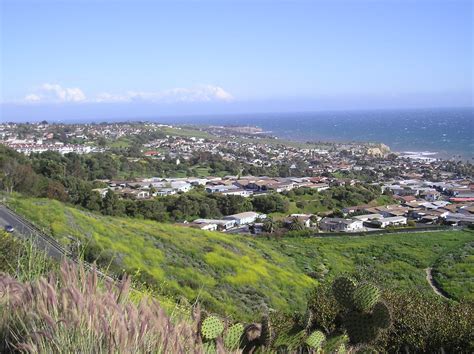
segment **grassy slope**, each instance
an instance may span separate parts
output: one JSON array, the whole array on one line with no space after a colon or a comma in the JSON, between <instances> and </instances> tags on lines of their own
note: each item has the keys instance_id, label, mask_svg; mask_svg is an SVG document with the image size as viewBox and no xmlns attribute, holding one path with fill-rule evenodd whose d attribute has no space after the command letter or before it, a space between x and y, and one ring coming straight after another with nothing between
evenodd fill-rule
<instances>
[{"instance_id":1,"label":"grassy slope","mask_svg":"<svg viewBox=\"0 0 474 354\"><path fill-rule=\"evenodd\" d=\"M305 273L319 270L321 263L329 270L328 278L340 273L362 270L386 285L401 287L415 287L430 290L426 282L424 269L446 255L459 249L474 238L474 233L460 231L360 237L301 238L287 238L279 241L208 232L137 219L105 217L76 209L51 200L16 198L10 202L19 212L66 244L70 235L82 239L92 238L105 248L115 251L127 270L140 269L149 273L160 285L163 293L178 298L183 296L192 301L198 297L205 306L217 312L231 314L243 319L254 318L263 301L276 309L288 311L303 309L305 302L305 294L315 283ZM451 290L454 296L461 297L459 284ZM449 287L449 281L442 284Z\"/></svg>"},{"instance_id":2,"label":"grassy slope","mask_svg":"<svg viewBox=\"0 0 474 354\"><path fill-rule=\"evenodd\" d=\"M395 287L414 287L430 291L429 286L425 278L425 268L432 266L440 259L453 252L457 252L464 247L466 254L465 244L474 240L474 231L449 231L447 232L432 232L409 234L399 234L357 237L351 236L323 238L287 238L280 241L267 241L279 245L281 253L295 259L300 268L315 271L323 264L328 271L328 276L341 273L351 273L359 271L386 286ZM452 278L442 283L444 288L455 297L461 297L467 293L461 287L466 285L469 280L469 273L472 280L472 252L470 257L464 257L465 263L458 266L459 270L464 269L464 276L451 274Z\"/></svg>"},{"instance_id":3,"label":"grassy slope","mask_svg":"<svg viewBox=\"0 0 474 354\"><path fill-rule=\"evenodd\" d=\"M306 291L314 286L315 282L301 271L292 259L277 252L270 246L253 239L203 231L135 219L105 217L68 207L56 201L44 199L27 199L19 198L11 201L11 205L19 212L62 242L68 243L67 235L79 238L85 243L87 238L92 238L106 249L113 250L123 261L125 269L140 269L147 272L161 285L163 293L177 297L183 296L190 300L198 298L205 306L221 313L231 314L244 318L253 318L260 309L263 301L277 309L290 311L304 308Z\"/></svg>"},{"instance_id":4,"label":"grassy slope","mask_svg":"<svg viewBox=\"0 0 474 354\"><path fill-rule=\"evenodd\" d=\"M458 299L461 298L467 298L474 301L474 241L472 238L471 241L465 244L464 247L456 249L440 257L434 266L434 276L437 282L441 285L444 290Z\"/></svg>"}]
</instances>

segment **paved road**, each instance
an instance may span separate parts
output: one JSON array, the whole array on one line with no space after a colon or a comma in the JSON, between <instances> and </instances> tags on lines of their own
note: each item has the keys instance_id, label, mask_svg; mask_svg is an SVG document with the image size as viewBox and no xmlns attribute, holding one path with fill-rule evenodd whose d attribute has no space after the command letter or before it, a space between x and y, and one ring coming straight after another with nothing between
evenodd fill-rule
<instances>
[{"instance_id":1,"label":"paved road","mask_svg":"<svg viewBox=\"0 0 474 354\"><path fill-rule=\"evenodd\" d=\"M2 229L7 225L13 226L15 230L13 234L19 238L31 240L38 248L46 252L51 257L57 260L62 260L66 258L75 263L78 263L65 248L54 239L40 230L30 222L0 203L0 226ZM81 261L82 265L87 269L95 271L100 277L105 278L115 283L116 280L97 269L85 261Z\"/></svg>"},{"instance_id":2,"label":"paved road","mask_svg":"<svg viewBox=\"0 0 474 354\"><path fill-rule=\"evenodd\" d=\"M43 234L30 223L4 206L0 204L0 224L2 229L7 225L13 226L15 230L14 235L22 238L31 240L40 249L44 251L50 256L56 259L61 259L70 255L58 242L44 234Z\"/></svg>"}]
</instances>

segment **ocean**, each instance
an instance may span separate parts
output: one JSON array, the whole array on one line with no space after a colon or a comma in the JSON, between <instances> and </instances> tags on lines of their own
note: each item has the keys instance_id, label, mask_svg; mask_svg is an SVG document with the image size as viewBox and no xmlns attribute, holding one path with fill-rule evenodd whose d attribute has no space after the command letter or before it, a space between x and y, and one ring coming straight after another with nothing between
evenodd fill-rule
<instances>
[{"instance_id":1,"label":"ocean","mask_svg":"<svg viewBox=\"0 0 474 354\"><path fill-rule=\"evenodd\" d=\"M268 133L280 138L301 141L323 141L346 142L356 141L379 142L386 144L395 152L409 152L422 153L435 157L474 160L474 108L464 109L400 110L343 111L304 113L289 113L247 114L200 117L186 117L162 119L156 119L163 122L174 123L258 126Z\"/></svg>"}]
</instances>

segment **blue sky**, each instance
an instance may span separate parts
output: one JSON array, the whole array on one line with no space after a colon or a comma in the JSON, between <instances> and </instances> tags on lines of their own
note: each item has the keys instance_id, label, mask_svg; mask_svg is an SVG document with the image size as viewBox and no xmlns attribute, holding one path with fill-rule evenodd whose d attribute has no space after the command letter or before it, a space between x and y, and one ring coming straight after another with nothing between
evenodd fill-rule
<instances>
[{"instance_id":1,"label":"blue sky","mask_svg":"<svg viewBox=\"0 0 474 354\"><path fill-rule=\"evenodd\" d=\"M96 116L106 118L120 113L127 116L158 114L225 113L332 109L461 106L472 106L473 83L472 30L473 5L471 1L360 0L306 1L130 1L97 0L41 1L3 0L1 10L1 43L2 119L58 117L65 115L76 117Z\"/></svg>"}]
</instances>

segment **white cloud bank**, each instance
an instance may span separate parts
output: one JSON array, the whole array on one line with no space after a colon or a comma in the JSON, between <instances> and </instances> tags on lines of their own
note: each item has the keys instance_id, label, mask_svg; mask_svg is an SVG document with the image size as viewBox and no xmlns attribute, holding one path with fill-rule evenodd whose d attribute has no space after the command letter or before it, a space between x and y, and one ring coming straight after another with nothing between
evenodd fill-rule
<instances>
[{"instance_id":1,"label":"white cloud bank","mask_svg":"<svg viewBox=\"0 0 474 354\"><path fill-rule=\"evenodd\" d=\"M86 97L82 90L78 88L64 88L60 85L56 84L45 83L38 88L35 93L31 93L25 96L24 101L29 102L81 102L86 101Z\"/></svg>"},{"instance_id":2,"label":"white cloud bank","mask_svg":"<svg viewBox=\"0 0 474 354\"><path fill-rule=\"evenodd\" d=\"M92 97L87 97L80 88L65 88L57 84L45 83L32 93L27 94L24 98L22 102L31 103L58 103L71 102L80 103L80 102L99 103L140 102L163 103L182 103L211 102L229 102L233 100L233 96L221 87L212 85L202 85L191 88L175 88L166 90L151 92L137 92L131 91L121 94L109 93L105 92Z\"/></svg>"}]
</instances>

